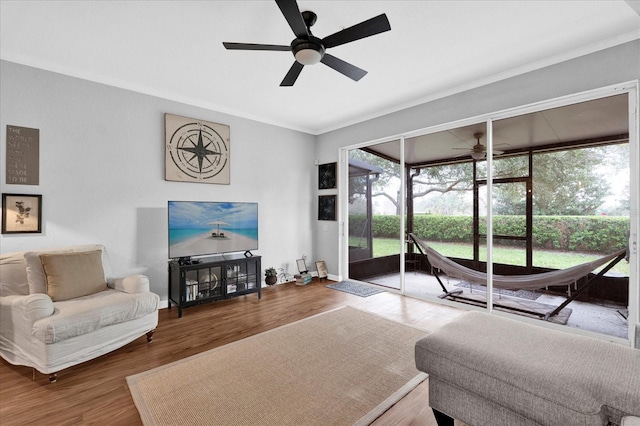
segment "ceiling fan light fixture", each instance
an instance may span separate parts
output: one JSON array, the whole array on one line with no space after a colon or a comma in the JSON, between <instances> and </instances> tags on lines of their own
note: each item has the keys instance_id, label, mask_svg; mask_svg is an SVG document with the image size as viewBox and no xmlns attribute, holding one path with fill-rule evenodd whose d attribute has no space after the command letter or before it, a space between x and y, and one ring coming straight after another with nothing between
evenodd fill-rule
<instances>
[{"instance_id":1,"label":"ceiling fan light fixture","mask_svg":"<svg viewBox=\"0 0 640 426\"><path fill-rule=\"evenodd\" d=\"M322 55L317 51L313 49L302 49L295 53L295 58L300 64L305 65L312 65L318 63L322 59Z\"/></svg>"},{"instance_id":2,"label":"ceiling fan light fixture","mask_svg":"<svg viewBox=\"0 0 640 426\"><path fill-rule=\"evenodd\" d=\"M325 49L320 39L311 36L309 40L296 39L292 44L292 51L297 62L303 65L312 65L321 61L324 55Z\"/></svg>"},{"instance_id":3,"label":"ceiling fan light fixture","mask_svg":"<svg viewBox=\"0 0 640 426\"><path fill-rule=\"evenodd\" d=\"M477 160L481 160L485 158L486 157L486 153L485 149L480 142L480 138L485 135L481 132L477 132L473 135L476 139L478 143L474 146L472 151L470 155L471 155L472 159Z\"/></svg>"}]
</instances>

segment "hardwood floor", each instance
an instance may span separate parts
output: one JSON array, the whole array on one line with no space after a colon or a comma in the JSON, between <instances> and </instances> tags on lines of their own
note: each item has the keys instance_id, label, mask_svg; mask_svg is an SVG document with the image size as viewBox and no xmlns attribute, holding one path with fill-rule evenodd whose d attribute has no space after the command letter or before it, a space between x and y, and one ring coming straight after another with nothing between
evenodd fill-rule
<instances>
[{"instance_id":1,"label":"hardwood floor","mask_svg":"<svg viewBox=\"0 0 640 426\"><path fill-rule=\"evenodd\" d=\"M291 283L263 289L263 295L260 301L255 294L185 309L182 318L177 318L177 308L162 309L159 314L159 324L152 343L148 344L144 336L120 349L88 362L60 371L57 383L49 384L48 376L36 372L34 381L31 368L10 365L3 359L0 363L0 422L3 426L33 424L46 425L111 424L140 426L141 422L126 385L125 377L162 365L341 306L348 305L379 314L398 321L427 329L435 329L460 315L463 311L385 292L365 298L329 289L315 279L313 283L302 287ZM413 425L436 426L435 420L428 406L428 389L426 381L379 418L374 425Z\"/></svg>"}]
</instances>

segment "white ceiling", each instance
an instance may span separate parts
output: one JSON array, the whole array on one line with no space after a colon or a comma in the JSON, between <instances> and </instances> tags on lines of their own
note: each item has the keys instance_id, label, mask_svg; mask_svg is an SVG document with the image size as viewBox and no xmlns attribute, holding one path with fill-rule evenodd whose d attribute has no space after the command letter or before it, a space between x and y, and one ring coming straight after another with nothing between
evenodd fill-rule
<instances>
[{"instance_id":1,"label":"white ceiling","mask_svg":"<svg viewBox=\"0 0 640 426\"><path fill-rule=\"evenodd\" d=\"M290 52L254 51L230 51L223 48L222 41L289 45L294 35L274 1L24 1L0 0L0 58L12 61L314 134L318 134L420 103L622 43L640 38L640 0L466 1L298 1L300 10L312 10L319 16L312 33L321 38L384 12L391 23L391 31L330 49L329 53L370 72L357 83L320 63L305 67L293 88L278 86L294 60Z\"/></svg>"}]
</instances>

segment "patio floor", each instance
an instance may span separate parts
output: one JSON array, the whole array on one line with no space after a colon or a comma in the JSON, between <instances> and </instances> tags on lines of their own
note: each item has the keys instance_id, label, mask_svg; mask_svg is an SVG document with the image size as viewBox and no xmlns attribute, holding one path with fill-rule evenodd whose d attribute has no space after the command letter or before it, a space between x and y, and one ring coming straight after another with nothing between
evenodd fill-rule
<instances>
[{"instance_id":1,"label":"patio floor","mask_svg":"<svg viewBox=\"0 0 640 426\"><path fill-rule=\"evenodd\" d=\"M623 315L628 307L605 302L587 302L576 300L570 303L566 308L571 309L566 325L574 328L581 329L626 339L628 338L627 321ZM434 276L420 271L406 271L405 276L405 295L419 298L436 297L442 293L442 289ZM367 279L367 282L400 290L400 274L391 274ZM533 303L549 305L556 307L567 299L558 295L541 292ZM449 280L445 277L443 281L448 290L462 289L466 295L470 293L475 297L483 298L484 292L472 289L455 287L459 280ZM502 301L515 304L531 304L529 300L511 295L500 294L494 294L494 302Z\"/></svg>"}]
</instances>

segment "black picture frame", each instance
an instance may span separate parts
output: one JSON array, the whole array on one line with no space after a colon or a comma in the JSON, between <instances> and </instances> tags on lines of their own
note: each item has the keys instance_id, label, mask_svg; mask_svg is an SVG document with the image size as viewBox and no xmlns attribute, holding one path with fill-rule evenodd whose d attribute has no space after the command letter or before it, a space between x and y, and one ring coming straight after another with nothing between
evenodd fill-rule
<instances>
[{"instance_id":1,"label":"black picture frame","mask_svg":"<svg viewBox=\"0 0 640 426\"><path fill-rule=\"evenodd\" d=\"M42 195L36 194L24 194L2 193L2 219L1 234L41 233L42 223Z\"/></svg>"},{"instance_id":2,"label":"black picture frame","mask_svg":"<svg viewBox=\"0 0 640 426\"><path fill-rule=\"evenodd\" d=\"M320 195L318 202L318 220L332 221L336 221L336 205L337 195Z\"/></svg>"},{"instance_id":3,"label":"black picture frame","mask_svg":"<svg viewBox=\"0 0 640 426\"><path fill-rule=\"evenodd\" d=\"M321 164L318 167L318 188L322 190L323 189L333 189L337 187L337 162Z\"/></svg>"},{"instance_id":4,"label":"black picture frame","mask_svg":"<svg viewBox=\"0 0 640 426\"><path fill-rule=\"evenodd\" d=\"M304 274L308 273L308 269L306 265L305 259L297 259L296 261L298 270L300 274Z\"/></svg>"}]
</instances>

